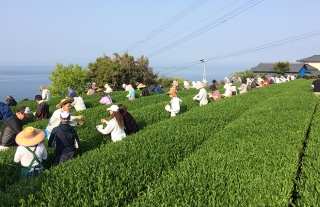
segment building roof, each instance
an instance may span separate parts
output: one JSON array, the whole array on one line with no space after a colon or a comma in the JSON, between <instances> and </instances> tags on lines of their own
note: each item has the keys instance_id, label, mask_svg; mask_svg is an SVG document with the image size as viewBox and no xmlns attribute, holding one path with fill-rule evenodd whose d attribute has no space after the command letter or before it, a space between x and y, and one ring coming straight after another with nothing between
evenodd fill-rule
<instances>
[{"instance_id":1,"label":"building roof","mask_svg":"<svg viewBox=\"0 0 320 207\"><path fill-rule=\"evenodd\" d=\"M306 69L308 70L313 74L320 74L320 71L316 68L308 64L305 64Z\"/></svg>"},{"instance_id":2,"label":"building roof","mask_svg":"<svg viewBox=\"0 0 320 207\"><path fill-rule=\"evenodd\" d=\"M320 62L320 55L313 55L313 56L298 60L296 61L299 62Z\"/></svg>"},{"instance_id":3,"label":"building roof","mask_svg":"<svg viewBox=\"0 0 320 207\"><path fill-rule=\"evenodd\" d=\"M258 73L275 73L275 70L273 68L274 63L260 63L259 65L251 69L253 72ZM290 63L290 70L287 72L298 73L299 73L302 68L305 64L303 63Z\"/></svg>"}]
</instances>

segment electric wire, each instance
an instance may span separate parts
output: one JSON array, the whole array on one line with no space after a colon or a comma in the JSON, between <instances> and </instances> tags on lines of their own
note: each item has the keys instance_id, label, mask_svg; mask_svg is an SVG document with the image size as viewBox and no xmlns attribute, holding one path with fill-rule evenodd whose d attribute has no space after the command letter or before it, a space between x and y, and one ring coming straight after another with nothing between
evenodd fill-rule
<instances>
[{"instance_id":1,"label":"electric wire","mask_svg":"<svg viewBox=\"0 0 320 207\"><path fill-rule=\"evenodd\" d=\"M170 26L172 25L191 12L207 1L208 0L197 0L185 9L172 18L161 26L149 34L132 45L125 50L124 52L128 52L138 47L155 36L162 32Z\"/></svg>"},{"instance_id":2,"label":"electric wire","mask_svg":"<svg viewBox=\"0 0 320 207\"><path fill-rule=\"evenodd\" d=\"M264 0L252 0L234 10L226 15L211 23L200 29L169 45L146 56L149 57L149 58L164 52L185 42L193 38L198 36L203 33L219 25L224 23L228 20L233 18L238 15L242 13L256 5L262 2Z\"/></svg>"},{"instance_id":3,"label":"electric wire","mask_svg":"<svg viewBox=\"0 0 320 207\"><path fill-rule=\"evenodd\" d=\"M219 60L238 56L243 55L249 54L262 51L265 50L271 49L282 46L295 43L301 41L319 36L320 34L320 30L316 30L311 32L300 35L282 40L270 43L255 47L227 54L209 58L207 58L206 62L213 60ZM201 63L200 61L195 61L190 63L188 63L177 67L169 68L164 70L158 71L163 75L169 73L175 72ZM162 71L167 71L169 72L162 73Z\"/></svg>"},{"instance_id":4,"label":"electric wire","mask_svg":"<svg viewBox=\"0 0 320 207\"><path fill-rule=\"evenodd\" d=\"M229 7L239 1L241 0L237 0L232 3L228 5L214 13L203 19L196 23L192 25L180 32L179 32L176 34L155 45L141 52L142 53L144 53L149 50L164 43L165 42L166 42L171 39L172 39L182 33L183 33L193 27L200 24L202 22L215 15Z\"/></svg>"}]
</instances>

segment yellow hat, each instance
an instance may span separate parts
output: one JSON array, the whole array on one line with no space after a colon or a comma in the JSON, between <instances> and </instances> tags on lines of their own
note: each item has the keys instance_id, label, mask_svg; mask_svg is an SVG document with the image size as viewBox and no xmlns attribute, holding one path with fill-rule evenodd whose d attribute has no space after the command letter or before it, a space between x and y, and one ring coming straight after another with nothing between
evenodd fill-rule
<instances>
[{"instance_id":1,"label":"yellow hat","mask_svg":"<svg viewBox=\"0 0 320 207\"><path fill-rule=\"evenodd\" d=\"M44 131L40 129L37 129L33 127L27 127L17 135L15 140L18 145L27 147L34 146L41 142L44 139L45 135Z\"/></svg>"},{"instance_id":2,"label":"yellow hat","mask_svg":"<svg viewBox=\"0 0 320 207\"><path fill-rule=\"evenodd\" d=\"M168 94L166 95L171 95L173 97L177 97L176 92L176 90L174 89L170 89L170 91L166 93Z\"/></svg>"},{"instance_id":3,"label":"yellow hat","mask_svg":"<svg viewBox=\"0 0 320 207\"><path fill-rule=\"evenodd\" d=\"M143 88L145 88L147 86L141 83L137 86L138 89Z\"/></svg>"}]
</instances>

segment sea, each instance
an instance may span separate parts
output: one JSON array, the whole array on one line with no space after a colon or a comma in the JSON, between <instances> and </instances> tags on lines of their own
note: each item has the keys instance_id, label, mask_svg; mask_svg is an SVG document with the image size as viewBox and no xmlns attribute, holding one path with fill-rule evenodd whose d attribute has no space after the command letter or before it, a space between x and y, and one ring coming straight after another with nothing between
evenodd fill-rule
<instances>
[{"instance_id":1,"label":"sea","mask_svg":"<svg viewBox=\"0 0 320 207\"><path fill-rule=\"evenodd\" d=\"M40 94L39 87L42 86L47 86L52 85L48 78L51 76L51 71L55 69L55 66L0 66L0 101L5 102L7 95L11 95L16 101L20 101L27 98L27 99L34 100L35 95Z\"/></svg>"},{"instance_id":2,"label":"sea","mask_svg":"<svg viewBox=\"0 0 320 207\"><path fill-rule=\"evenodd\" d=\"M55 66L0 66L0 101L5 102L7 95L11 95L16 101L20 101L24 99L34 100L35 95L40 94L39 87L42 86L49 86L52 84L49 78L51 76L51 72L55 69ZM203 79L204 71L203 67L191 68L184 70L177 71L171 72L164 67L153 67L153 71L155 72L159 71L161 76L163 72L166 77L177 77L182 78L189 81L202 81ZM211 84L212 79L223 80L224 75L213 72L209 67L205 74L206 80Z\"/></svg>"}]
</instances>

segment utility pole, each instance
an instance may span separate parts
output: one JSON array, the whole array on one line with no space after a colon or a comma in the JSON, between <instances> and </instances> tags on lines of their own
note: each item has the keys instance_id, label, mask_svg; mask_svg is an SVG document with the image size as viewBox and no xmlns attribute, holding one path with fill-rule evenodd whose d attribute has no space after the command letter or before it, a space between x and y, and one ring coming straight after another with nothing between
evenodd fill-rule
<instances>
[{"instance_id":1,"label":"utility pole","mask_svg":"<svg viewBox=\"0 0 320 207\"><path fill-rule=\"evenodd\" d=\"M207 59L205 58L200 60L203 64L204 62L204 68L203 77L203 81L202 81L205 85L207 83L206 78L206 63Z\"/></svg>"}]
</instances>

